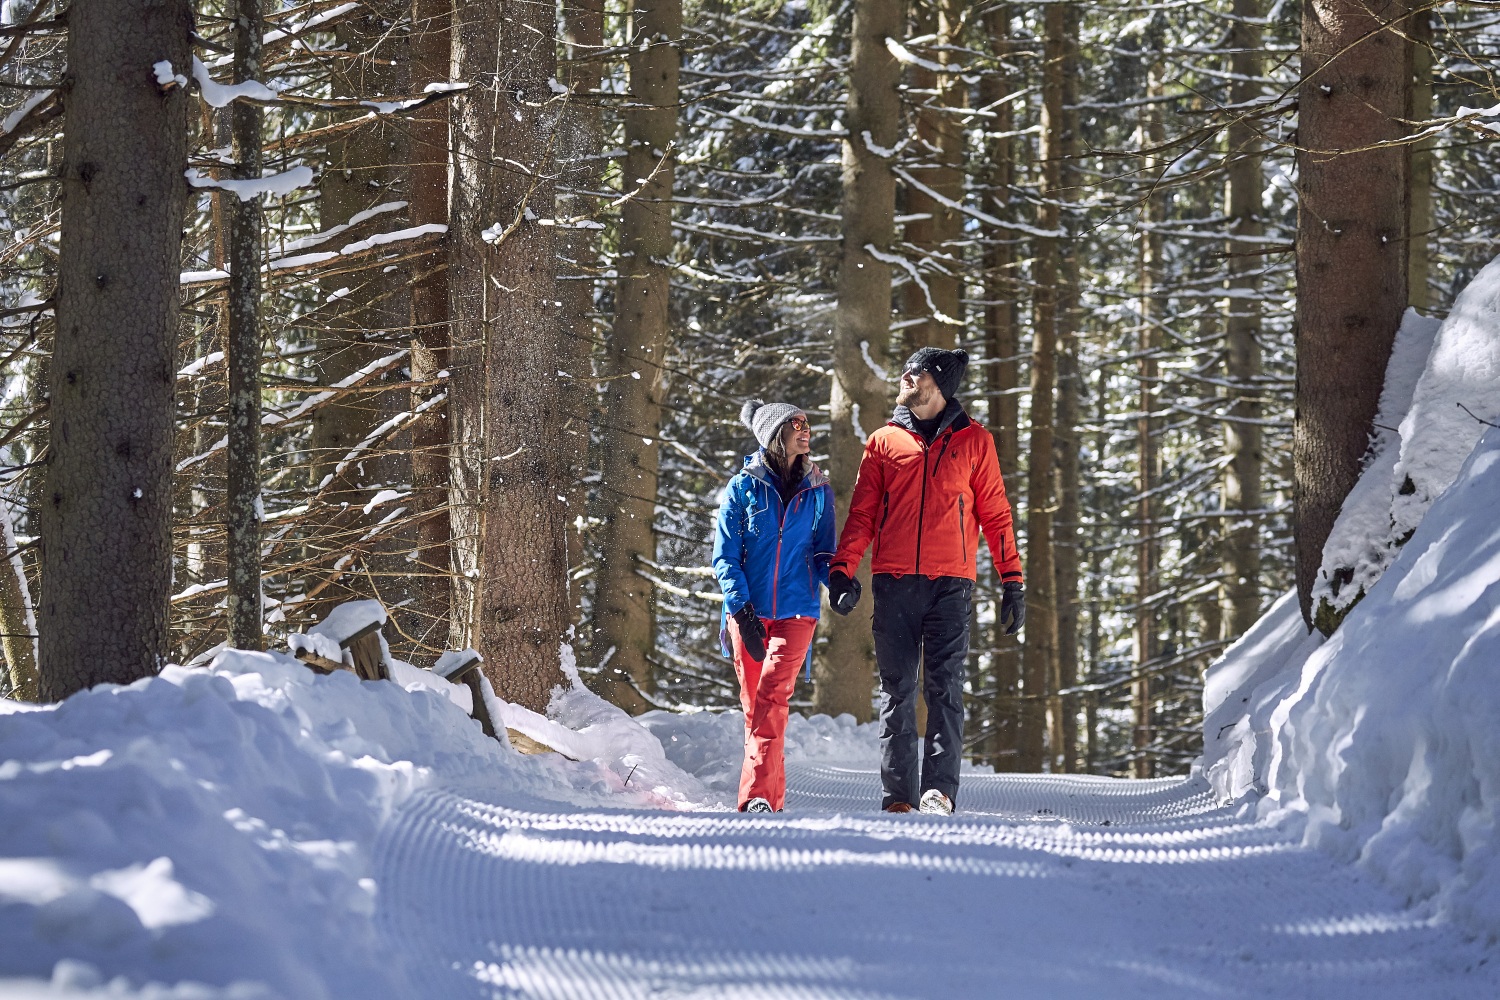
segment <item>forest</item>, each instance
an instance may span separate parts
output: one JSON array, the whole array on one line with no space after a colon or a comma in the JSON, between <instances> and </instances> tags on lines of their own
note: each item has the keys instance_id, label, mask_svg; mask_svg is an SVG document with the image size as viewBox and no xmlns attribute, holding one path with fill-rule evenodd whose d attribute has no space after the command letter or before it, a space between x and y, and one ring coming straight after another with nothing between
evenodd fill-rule
<instances>
[{"instance_id":1,"label":"forest","mask_svg":"<svg viewBox=\"0 0 1500 1000\"><path fill-rule=\"evenodd\" d=\"M0 40L0 517L7 557L0 566L1 695L33 703L209 660L226 648L272 649L352 597L382 601L392 653L417 664L472 646L502 697L541 712L567 667L627 712L736 707L736 675L719 649L720 601L708 559L721 491L755 443L738 418L746 399L788 400L812 416L813 452L845 510L864 439L889 418L902 361L918 346L962 347L972 357L960 399L994 437L1026 564L1027 626L1019 638L998 627L999 579L981 565L966 691L968 758L996 770L1148 777L1183 773L1202 751L1204 669L1293 587L1307 628L1330 633L1363 595L1352 568L1325 560L1324 542L1367 457L1391 347L1409 309L1437 318L1496 252L1495 139L1500 136L1500 3L1363 0L547 0L4 0ZM869 606L847 619L824 614L796 711L873 717Z\"/></svg>"}]
</instances>

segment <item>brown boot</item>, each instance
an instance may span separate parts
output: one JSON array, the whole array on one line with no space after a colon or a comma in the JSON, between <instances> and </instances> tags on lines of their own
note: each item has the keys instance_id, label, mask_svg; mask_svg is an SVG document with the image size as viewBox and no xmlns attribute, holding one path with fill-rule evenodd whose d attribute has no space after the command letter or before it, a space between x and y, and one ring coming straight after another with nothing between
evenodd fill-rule
<instances>
[{"instance_id":1,"label":"brown boot","mask_svg":"<svg viewBox=\"0 0 1500 1000\"><path fill-rule=\"evenodd\" d=\"M890 805L885 807L884 811L891 813L908 813L913 811L913 807L908 802L895 802Z\"/></svg>"}]
</instances>

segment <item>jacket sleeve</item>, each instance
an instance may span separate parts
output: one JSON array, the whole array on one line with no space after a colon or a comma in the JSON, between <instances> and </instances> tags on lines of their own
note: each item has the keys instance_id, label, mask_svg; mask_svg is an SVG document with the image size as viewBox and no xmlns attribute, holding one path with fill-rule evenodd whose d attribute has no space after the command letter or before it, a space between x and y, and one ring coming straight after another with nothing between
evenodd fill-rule
<instances>
[{"instance_id":1,"label":"jacket sleeve","mask_svg":"<svg viewBox=\"0 0 1500 1000\"><path fill-rule=\"evenodd\" d=\"M1018 551L1014 529L1012 509L1007 497L992 436L988 431L981 430L980 455L971 479L977 517L990 548L993 560L1002 582L1022 582L1023 578L1021 558Z\"/></svg>"},{"instance_id":2,"label":"jacket sleeve","mask_svg":"<svg viewBox=\"0 0 1500 1000\"><path fill-rule=\"evenodd\" d=\"M818 582L826 586L829 578L830 564L835 554L836 542L836 521L835 498L831 485L826 484L820 487L824 494L824 513L818 524L816 535L813 539L814 564Z\"/></svg>"},{"instance_id":3,"label":"jacket sleeve","mask_svg":"<svg viewBox=\"0 0 1500 1000\"><path fill-rule=\"evenodd\" d=\"M849 513L842 528L836 554L831 563L830 570L838 570L852 578L875 534L877 514L885 488L885 464L879 455L872 451L871 444L867 443L861 462L851 500Z\"/></svg>"},{"instance_id":4,"label":"jacket sleeve","mask_svg":"<svg viewBox=\"0 0 1500 1000\"><path fill-rule=\"evenodd\" d=\"M726 612L732 615L750 601L750 586L743 567L746 514L741 493L737 488L738 476L730 484L717 515L712 562L713 569L723 595Z\"/></svg>"}]
</instances>

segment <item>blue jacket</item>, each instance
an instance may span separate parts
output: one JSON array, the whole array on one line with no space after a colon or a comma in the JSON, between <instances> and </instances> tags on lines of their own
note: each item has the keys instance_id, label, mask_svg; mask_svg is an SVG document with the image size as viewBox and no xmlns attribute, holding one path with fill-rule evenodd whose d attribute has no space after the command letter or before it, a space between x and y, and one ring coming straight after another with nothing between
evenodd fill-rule
<instances>
[{"instance_id":1,"label":"blue jacket","mask_svg":"<svg viewBox=\"0 0 1500 1000\"><path fill-rule=\"evenodd\" d=\"M779 477L766 463L763 450L746 457L743 470L731 479L718 513L712 564L724 598L724 616L731 615L750 602L761 618L820 617L820 584L826 585L836 542L834 495L825 475L813 465L789 504L783 505L778 489Z\"/></svg>"}]
</instances>

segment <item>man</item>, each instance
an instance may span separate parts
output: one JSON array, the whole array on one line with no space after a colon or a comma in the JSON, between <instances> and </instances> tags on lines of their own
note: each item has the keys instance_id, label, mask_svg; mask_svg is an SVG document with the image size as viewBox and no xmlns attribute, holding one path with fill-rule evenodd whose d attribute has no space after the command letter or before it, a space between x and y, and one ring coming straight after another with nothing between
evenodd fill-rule
<instances>
[{"instance_id":1,"label":"man","mask_svg":"<svg viewBox=\"0 0 1500 1000\"><path fill-rule=\"evenodd\" d=\"M893 418L868 438L838 549L830 567L829 599L834 611L847 616L858 601L862 589L853 576L872 541L873 633L881 686L881 773L885 811L951 813L956 801L963 748L963 691L979 530L983 530L1002 581L1001 623L1008 635L1017 632L1025 620L1022 571L1008 503L991 434L967 415L955 397L968 359L966 352L924 347L913 354L904 367ZM919 773L916 702L919 665L924 663L927 730Z\"/></svg>"}]
</instances>

